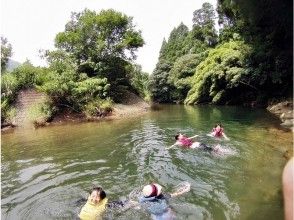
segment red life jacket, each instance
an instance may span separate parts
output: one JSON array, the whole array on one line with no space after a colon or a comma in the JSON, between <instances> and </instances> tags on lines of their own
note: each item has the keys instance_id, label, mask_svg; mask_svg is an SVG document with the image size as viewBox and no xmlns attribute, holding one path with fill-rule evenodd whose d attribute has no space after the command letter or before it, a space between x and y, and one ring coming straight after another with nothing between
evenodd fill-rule
<instances>
[{"instance_id":1,"label":"red life jacket","mask_svg":"<svg viewBox=\"0 0 294 220\"><path fill-rule=\"evenodd\" d=\"M178 140L183 147L190 147L193 143L194 142L190 139L186 137L181 138L180 140Z\"/></svg>"},{"instance_id":2,"label":"red life jacket","mask_svg":"<svg viewBox=\"0 0 294 220\"><path fill-rule=\"evenodd\" d=\"M216 137L222 137L223 133L222 135L223 131L223 128L220 128L217 132L216 128L213 128L213 135Z\"/></svg>"}]
</instances>

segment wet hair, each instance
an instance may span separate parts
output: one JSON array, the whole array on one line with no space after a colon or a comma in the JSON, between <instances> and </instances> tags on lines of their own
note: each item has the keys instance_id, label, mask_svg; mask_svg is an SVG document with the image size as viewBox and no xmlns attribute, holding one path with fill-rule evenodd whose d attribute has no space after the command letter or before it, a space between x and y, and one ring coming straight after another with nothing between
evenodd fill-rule
<instances>
[{"instance_id":1,"label":"wet hair","mask_svg":"<svg viewBox=\"0 0 294 220\"><path fill-rule=\"evenodd\" d=\"M218 125L219 126L222 128L223 127L221 123L217 123L216 125L215 123L215 129Z\"/></svg>"},{"instance_id":2,"label":"wet hair","mask_svg":"<svg viewBox=\"0 0 294 220\"><path fill-rule=\"evenodd\" d=\"M179 133L175 135L175 140L178 140L178 138L180 134L181 133Z\"/></svg>"},{"instance_id":3,"label":"wet hair","mask_svg":"<svg viewBox=\"0 0 294 220\"><path fill-rule=\"evenodd\" d=\"M103 187L93 187L91 192L95 191L99 192L99 196L102 201L106 196L106 194L105 191L101 188Z\"/></svg>"}]
</instances>

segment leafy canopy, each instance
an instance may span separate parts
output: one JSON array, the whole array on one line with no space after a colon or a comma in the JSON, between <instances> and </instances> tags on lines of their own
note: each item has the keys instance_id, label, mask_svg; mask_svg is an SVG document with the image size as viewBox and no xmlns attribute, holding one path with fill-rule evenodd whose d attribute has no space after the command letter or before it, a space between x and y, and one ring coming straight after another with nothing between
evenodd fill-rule
<instances>
[{"instance_id":1,"label":"leafy canopy","mask_svg":"<svg viewBox=\"0 0 294 220\"><path fill-rule=\"evenodd\" d=\"M246 81L247 76L246 65L246 58L250 51L250 47L242 41L232 41L220 45L216 48L211 50L207 58L197 66L195 75L192 81L192 87L187 96L185 103L188 104L194 104L206 102L212 102L218 104L224 104L232 96L228 96L229 90L244 84Z\"/></svg>"},{"instance_id":2,"label":"leafy canopy","mask_svg":"<svg viewBox=\"0 0 294 220\"><path fill-rule=\"evenodd\" d=\"M90 76L94 75L105 76L109 73L109 69L113 64L111 61L115 58L125 60L131 60L135 59L135 51L144 44L140 31L136 31L132 22L132 18L111 9L107 10L103 10L99 13L86 9L80 13L72 13L71 20L65 25L65 31L57 34L55 41L55 45L56 47L65 51L73 57L78 67L78 71L87 73Z\"/></svg>"}]
</instances>

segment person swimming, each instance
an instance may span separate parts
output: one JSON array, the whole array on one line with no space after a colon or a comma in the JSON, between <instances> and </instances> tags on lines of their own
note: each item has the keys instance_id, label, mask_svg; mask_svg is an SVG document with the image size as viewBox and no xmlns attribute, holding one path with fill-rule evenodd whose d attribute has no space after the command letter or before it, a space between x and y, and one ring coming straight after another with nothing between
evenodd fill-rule
<instances>
[{"instance_id":1,"label":"person swimming","mask_svg":"<svg viewBox=\"0 0 294 220\"><path fill-rule=\"evenodd\" d=\"M195 141L193 141L191 140L199 135L191 136L193 137L188 137L180 133L179 133L175 135L175 138L176 142L173 146L177 145L183 147L183 148L187 148L196 149L194 148L202 149L206 151L214 151L215 149L211 147L206 145L206 144Z\"/></svg>"},{"instance_id":2,"label":"person swimming","mask_svg":"<svg viewBox=\"0 0 294 220\"><path fill-rule=\"evenodd\" d=\"M82 208L79 215L78 215L81 220L91 220L102 219L102 216L106 209L106 205L108 201L107 197L106 199L106 194L101 187L94 187L88 198L86 203Z\"/></svg>"},{"instance_id":3,"label":"person swimming","mask_svg":"<svg viewBox=\"0 0 294 220\"><path fill-rule=\"evenodd\" d=\"M151 183L153 184L145 185L143 188L142 192L143 196L140 197L139 200L140 205L149 213L150 213L153 220L170 220L175 219L175 215L169 205L169 199L173 197L175 197L189 191L190 189L190 184L189 184L184 188L173 193L163 193L162 190L162 186L156 183Z\"/></svg>"},{"instance_id":4,"label":"person swimming","mask_svg":"<svg viewBox=\"0 0 294 220\"><path fill-rule=\"evenodd\" d=\"M229 140L229 139L224 132L224 129L220 123L216 124L214 128L213 128L211 133L209 134L214 137L221 138L223 137L224 139Z\"/></svg>"},{"instance_id":5,"label":"person swimming","mask_svg":"<svg viewBox=\"0 0 294 220\"><path fill-rule=\"evenodd\" d=\"M102 219L104 213L105 213L106 209L115 209L113 208L127 209L136 204L134 204L129 201L113 201L109 202L105 192L101 187L94 187L89 195L86 203L82 208L78 216L82 220L98 220Z\"/></svg>"}]
</instances>

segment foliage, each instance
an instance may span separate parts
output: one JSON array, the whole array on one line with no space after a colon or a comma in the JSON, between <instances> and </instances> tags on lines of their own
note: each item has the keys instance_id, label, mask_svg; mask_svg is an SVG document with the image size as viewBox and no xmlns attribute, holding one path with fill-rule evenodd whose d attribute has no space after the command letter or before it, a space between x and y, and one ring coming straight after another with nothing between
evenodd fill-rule
<instances>
[{"instance_id":1,"label":"foliage","mask_svg":"<svg viewBox=\"0 0 294 220\"><path fill-rule=\"evenodd\" d=\"M271 0L259 1L250 0L246 1L242 0L231 1L227 0L218 0L218 12L222 18L221 22L228 24L234 29L234 32L239 33L246 42L252 45L252 54L248 64L248 68L254 78L260 82L262 92L269 97L289 96L293 96L293 75L292 77L293 69L293 1L286 0L286 1Z\"/></svg>"},{"instance_id":2,"label":"foliage","mask_svg":"<svg viewBox=\"0 0 294 220\"><path fill-rule=\"evenodd\" d=\"M103 99L99 99L93 100L87 103L84 108L83 111L88 118L95 117L101 117L105 116L110 112L112 111L113 101L109 98L106 99L102 100Z\"/></svg>"},{"instance_id":3,"label":"foliage","mask_svg":"<svg viewBox=\"0 0 294 220\"><path fill-rule=\"evenodd\" d=\"M201 9L194 11L193 16L193 27L191 31L182 23L176 28L174 28L170 34L168 41L164 39L161 48L158 62L152 76L151 87L151 92L153 100L160 102L174 102L172 101L180 102L184 100L187 93L190 88L188 76L179 76L182 74L187 74L187 70L190 78L194 74L194 70L198 64L203 60L208 50L216 45L217 41L217 35L214 26L214 18L215 18L213 6L208 3L204 3ZM180 67L185 69L181 73ZM194 55L198 57L193 60Z\"/></svg>"},{"instance_id":4,"label":"foliage","mask_svg":"<svg viewBox=\"0 0 294 220\"><path fill-rule=\"evenodd\" d=\"M160 53L160 60L166 60L170 62L174 62L177 58L187 53L189 53L188 52L190 48L185 47L185 40L189 34L189 30L187 26L182 23L178 26L179 27L173 29L170 34L168 41L169 42L163 41Z\"/></svg>"},{"instance_id":5,"label":"foliage","mask_svg":"<svg viewBox=\"0 0 294 220\"><path fill-rule=\"evenodd\" d=\"M86 73L89 77L96 76L103 78L106 77L111 84L118 78L125 78L125 72L123 71L127 60L132 61L135 57L136 50L144 44L142 37L140 32L135 30L132 22L132 18L111 9L109 10L103 10L99 13L86 9L80 13L72 13L71 20L66 24L64 32L58 33L55 40L55 44L57 48L63 50L71 56L77 66L78 73Z\"/></svg>"},{"instance_id":6,"label":"foliage","mask_svg":"<svg viewBox=\"0 0 294 220\"><path fill-rule=\"evenodd\" d=\"M34 88L38 84L42 83L46 74L46 68L34 67L28 60L26 62L19 66L11 72L7 72L1 75L1 102L2 120L9 120L9 111L14 107L12 107L14 103L18 93L21 89L30 88Z\"/></svg>"},{"instance_id":7,"label":"foliage","mask_svg":"<svg viewBox=\"0 0 294 220\"><path fill-rule=\"evenodd\" d=\"M293 96L293 18L293 2L289 1L268 0L262 1L246 0L218 0L217 11L220 28L218 37L214 25L215 14L212 5L204 3L200 9L193 11L193 26L191 32L182 24L173 30L169 39L163 41L157 66L152 75L152 96L156 102L178 102L185 99L185 103L190 104L209 102L220 104L237 104L255 101L259 104L266 104L268 99L286 96ZM208 57L204 56L200 59L194 59L190 57L209 53ZM188 97L185 97L189 89Z\"/></svg>"},{"instance_id":8,"label":"foliage","mask_svg":"<svg viewBox=\"0 0 294 220\"><path fill-rule=\"evenodd\" d=\"M46 69L44 68L38 67L34 67L28 60L12 71L11 74L15 76L17 78L19 89L22 89L34 87L37 83L38 84L42 83L44 75L46 74Z\"/></svg>"},{"instance_id":9,"label":"foliage","mask_svg":"<svg viewBox=\"0 0 294 220\"><path fill-rule=\"evenodd\" d=\"M10 43L8 43L8 40L6 38L2 37L1 38L1 72L3 73L6 69L8 62L9 59L12 55L12 47Z\"/></svg>"},{"instance_id":10,"label":"foliage","mask_svg":"<svg viewBox=\"0 0 294 220\"><path fill-rule=\"evenodd\" d=\"M168 79L169 75L169 71L171 70L172 66L171 64L162 60L156 66L156 67L151 77L150 86L152 100L153 100L158 102L167 103L172 101L172 97L171 93L174 89L173 85L170 83Z\"/></svg>"},{"instance_id":11,"label":"foliage","mask_svg":"<svg viewBox=\"0 0 294 220\"><path fill-rule=\"evenodd\" d=\"M132 87L137 91L139 95L147 101L150 101L150 97L151 95L149 90L150 84L150 78L148 73L143 72L141 66L137 65L130 65L129 68L130 68L128 72L129 72L129 80Z\"/></svg>"},{"instance_id":12,"label":"foliage","mask_svg":"<svg viewBox=\"0 0 294 220\"><path fill-rule=\"evenodd\" d=\"M64 105L68 105L75 109L79 112L83 107L83 105L95 98L105 98L109 89L109 85L106 78L101 79L99 78L89 78L86 74L82 74L78 75L75 71L65 70L65 72L59 73L56 71L52 71L48 73L48 80L42 85L37 87L38 89L48 94L52 99L56 106Z\"/></svg>"},{"instance_id":13,"label":"foliage","mask_svg":"<svg viewBox=\"0 0 294 220\"><path fill-rule=\"evenodd\" d=\"M1 75L1 101L6 100L9 102L14 101L12 100L16 97L17 91L18 91L20 86L19 87L19 82L15 74L7 73Z\"/></svg>"},{"instance_id":14,"label":"foliage","mask_svg":"<svg viewBox=\"0 0 294 220\"><path fill-rule=\"evenodd\" d=\"M1 122L2 124L6 123L11 124L13 123L13 120L16 115L16 109L14 107L9 104L9 100L6 98L2 98L1 101Z\"/></svg>"},{"instance_id":15,"label":"foliage","mask_svg":"<svg viewBox=\"0 0 294 220\"><path fill-rule=\"evenodd\" d=\"M247 56L250 52L250 47L242 41L229 41L231 42L225 43L210 51L208 57L198 65L192 83L192 87L185 101L186 104L194 104L206 102L212 102L218 104L224 104L232 98L230 92L234 94L236 100L240 94L236 94L236 89L247 85L246 89L251 91L252 87L250 84L247 84L248 74L246 67L246 60Z\"/></svg>"},{"instance_id":16,"label":"foliage","mask_svg":"<svg viewBox=\"0 0 294 220\"><path fill-rule=\"evenodd\" d=\"M175 90L173 92L173 99L175 99L182 103L184 99L185 99L187 94L191 87L191 79L195 72L195 70L198 65L207 55L203 53L199 53L201 54L188 54L183 56L178 59L177 59L172 68L169 75L169 82L175 86Z\"/></svg>"},{"instance_id":17,"label":"foliage","mask_svg":"<svg viewBox=\"0 0 294 220\"><path fill-rule=\"evenodd\" d=\"M56 110L56 109L51 101L47 101L44 103L40 103L30 106L29 110L28 111L28 117L35 125L36 126L41 126L45 125L46 122L51 119Z\"/></svg>"},{"instance_id":18,"label":"foliage","mask_svg":"<svg viewBox=\"0 0 294 220\"><path fill-rule=\"evenodd\" d=\"M202 8L198 9L193 12L193 25L192 34L194 39L199 41L201 42L208 47L212 47L216 45L217 43L217 35L214 26L215 13L212 5L211 4L206 2L207 3L203 3Z\"/></svg>"}]
</instances>

